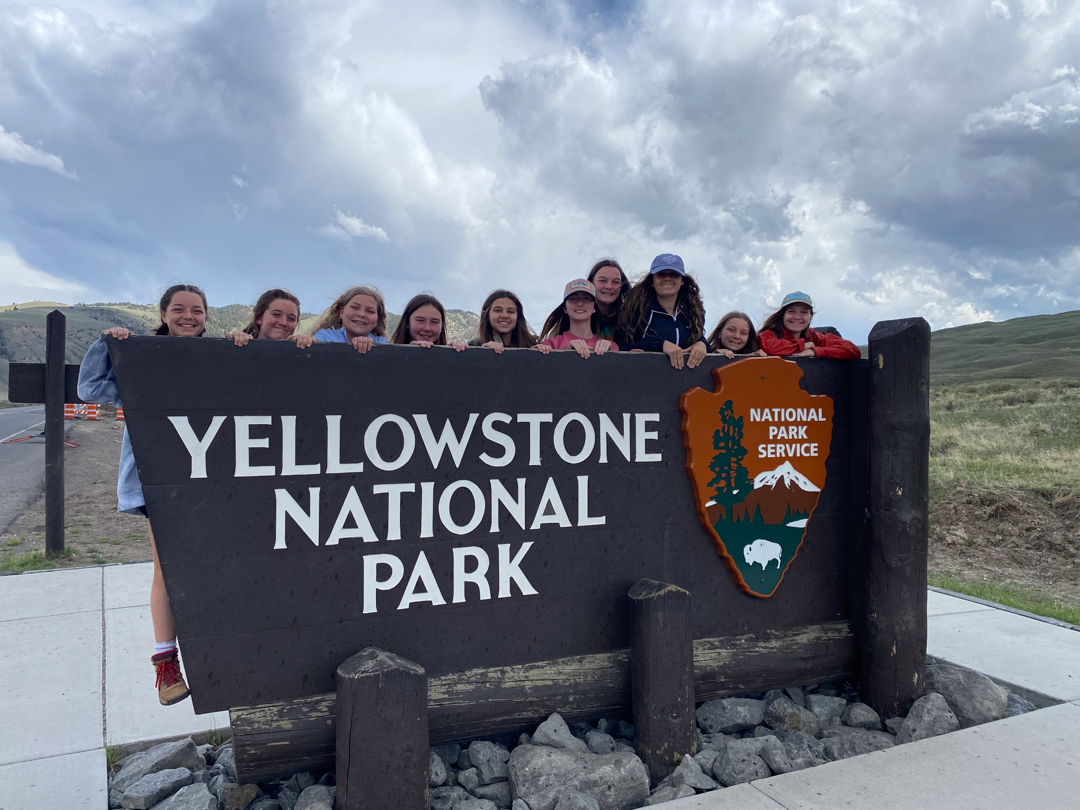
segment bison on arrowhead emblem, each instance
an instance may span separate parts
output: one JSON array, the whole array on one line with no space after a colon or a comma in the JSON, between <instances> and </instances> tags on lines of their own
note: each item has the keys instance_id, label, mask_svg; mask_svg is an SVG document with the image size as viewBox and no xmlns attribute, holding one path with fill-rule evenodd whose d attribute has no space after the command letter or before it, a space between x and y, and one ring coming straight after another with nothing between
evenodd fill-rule
<instances>
[{"instance_id":1,"label":"bison on arrowhead emblem","mask_svg":"<svg viewBox=\"0 0 1080 810\"><path fill-rule=\"evenodd\" d=\"M794 361L773 357L743 359L714 370L715 392L694 388L684 393L680 400L687 464L701 521L742 589L756 597L772 596L800 549L824 483L832 430L833 404L829 396L809 394L798 385L803 373Z\"/></svg>"}]
</instances>

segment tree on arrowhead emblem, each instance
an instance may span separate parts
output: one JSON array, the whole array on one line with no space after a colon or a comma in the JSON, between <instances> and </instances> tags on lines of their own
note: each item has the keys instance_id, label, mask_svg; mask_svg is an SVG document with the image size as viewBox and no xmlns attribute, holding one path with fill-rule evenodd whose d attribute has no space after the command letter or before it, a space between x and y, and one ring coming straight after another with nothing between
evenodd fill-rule
<instances>
[{"instance_id":1,"label":"tree on arrowhead emblem","mask_svg":"<svg viewBox=\"0 0 1080 810\"><path fill-rule=\"evenodd\" d=\"M714 502L724 509L724 514L729 522L733 522L734 506L742 502L753 491L753 482L742 462L747 453L742 445L743 431L743 416L734 417L732 400L727 400L719 412L721 427L713 432L713 448L717 451L708 467L715 474L706 486L714 488Z\"/></svg>"}]
</instances>

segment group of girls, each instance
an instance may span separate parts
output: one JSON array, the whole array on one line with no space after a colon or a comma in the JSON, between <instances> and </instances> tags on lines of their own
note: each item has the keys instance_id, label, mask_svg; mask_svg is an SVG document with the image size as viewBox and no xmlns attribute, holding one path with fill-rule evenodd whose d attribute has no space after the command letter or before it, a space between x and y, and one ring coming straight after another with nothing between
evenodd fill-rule
<instances>
[{"instance_id":1,"label":"group of girls","mask_svg":"<svg viewBox=\"0 0 1080 810\"><path fill-rule=\"evenodd\" d=\"M548 315L538 336L529 326L519 297L505 288L492 292L483 303L476 338L469 343L447 340L445 308L432 294L420 294L409 301L392 335L387 336L387 311L382 294L374 286L355 286L346 290L321 314L308 334L297 334L301 316L300 300L284 289L271 289L258 298L249 323L240 331L227 334L240 347L254 339L288 340L305 349L317 342L348 343L362 355L383 344L407 344L425 348L449 346L460 352L471 346L503 353L506 348L535 349L545 354L555 350L571 350L586 358L611 352L664 352L674 368L696 367L710 351L731 358L740 355L814 357L853 359L860 357L859 347L837 335L812 330L813 302L804 292L794 292L755 330L749 315L736 311L725 314L706 337L704 312L699 287L677 254L660 254L642 279L632 285L616 260L606 258L593 265L586 279L572 279L564 288L562 303ZM168 706L189 696L179 665L175 629L151 527L148 522L154 565L150 605L155 640L153 660L160 703ZM204 292L192 285L175 285L164 292L159 307L161 324L155 334L177 337L198 337L205 333L208 306ZM78 392L83 401L122 404L104 337L125 339L133 333L123 327L109 328L89 349L80 369ZM145 502L126 430L121 451L117 503L120 512L146 516Z\"/></svg>"}]
</instances>

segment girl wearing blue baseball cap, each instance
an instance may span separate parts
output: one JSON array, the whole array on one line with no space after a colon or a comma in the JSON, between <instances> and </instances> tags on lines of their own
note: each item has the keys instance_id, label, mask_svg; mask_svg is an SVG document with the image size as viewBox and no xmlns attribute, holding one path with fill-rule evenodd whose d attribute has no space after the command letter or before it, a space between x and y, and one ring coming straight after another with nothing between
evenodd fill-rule
<instances>
[{"instance_id":1,"label":"girl wearing blue baseball cap","mask_svg":"<svg viewBox=\"0 0 1080 810\"><path fill-rule=\"evenodd\" d=\"M696 367L709 351L704 335L704 311L698 286L692 277L686 273L682 258L674 254L662 254L654 257L649 274L635 284L628 294L621 309L619 333L629 342L625 349L667 353L673 368Z\"/></svg>"},{"instance_id":2,"label":"girl wearing blue baseball cap","mask_svg":"<svg viewBox=\"0 0 1080 810\"><path fill-rule=\"evenodd\" d=\"M859 348L850 341L836 335L821 333L809 328L814 312L813 303L809 295L800 291L786 295L777 311L768 316L761 326L758 335L760 346L768 355L794 357L819 357L837 359L858 359L861 355Z\"/></svg>"},{"instance_id":3,"label":"girl wearing blue baseball cap","mask_svg":"<svg viewBox=\"0 0 1080 810\"><path fill-rule=\"evenodd\" d=\"M592 354L602 355L609 351L619 351L618 344L598 336L598 317L596 309L596 292L593 284L585 279L574 279L564 287L564 302L548 316L541 333L541 341L536 348L545 354L553 350L573 349L582 357L587 358Z\"/></svg>"}]
</instances>

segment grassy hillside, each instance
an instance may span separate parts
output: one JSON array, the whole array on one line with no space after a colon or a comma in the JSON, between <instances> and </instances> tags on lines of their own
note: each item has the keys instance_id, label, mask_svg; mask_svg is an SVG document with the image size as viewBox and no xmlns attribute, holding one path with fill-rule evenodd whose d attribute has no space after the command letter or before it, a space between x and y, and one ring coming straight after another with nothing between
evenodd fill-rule
<instances>
[{"instance_id":1,"label":"grassy hillside","mask_svg":"<svg viewBox=\"0 0 1080 810\"><path fill-rule=\"evenodd\" d=\"M1058 314L1019 318L1001 322L988 322L940 330L933 333L931 345L931 380L933 385L1015 380L1080 379L1080 310Z\"/></svg>"}]
</instances>

